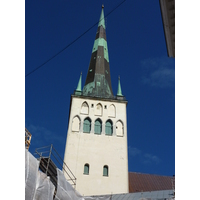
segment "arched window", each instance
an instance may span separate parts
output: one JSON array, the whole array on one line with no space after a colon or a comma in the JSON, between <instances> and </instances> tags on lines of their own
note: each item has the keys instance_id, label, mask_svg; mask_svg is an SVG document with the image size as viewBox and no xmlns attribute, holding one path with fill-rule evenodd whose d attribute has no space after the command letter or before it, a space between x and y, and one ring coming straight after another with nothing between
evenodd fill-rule
<instances>
[{"instance_id":1,"label":"arched window","mask_svg":"<svg viewBox=\"0 0 200 200\"><path fill-rule=\"evenodd\" d=\"M85 164L84 167L84 174L89 175L89 164Z\"/></svg>"},{"instance_id":2,"label":"arched window","mask_svg":"<svg viewBox=\"0 0 200 200\"><path fill-rule=\"evenodd\" d=\"M88 102L83 102L81 108L81 114L89 114L89 107L87 103Z\"/></svg>"},{"instance_id":3,"label":"arched window","mask_svg":"<svg viewBox=\"0 0 200 200\"><path fill-rule=\"evenodd\" d=\"M99 119L98 118L95 122L94 133L97 134L101 134L102 130L102 121Z\"/></svg>"},{"instance_id":4,"label":"arched window","mask_svg":"<svg viewBox=\"0 0 200 200\"><path fill-rule=\"evenodd\" d=\"M113 104L109 106L108 112L108 116L111 117L115 117L116 113L115 115L116 111L116 109L114 105Z\"/></svg>"},{"instance_id":5,"label":"arched window","mask_svg":"<svg viewBox=\"0 0 200 200\"><path fill-rule=\"evenodd\" d=\"M72 123L72 132L79 132L80 126L80 120L78 116L77 116L73 118Z\"/></svg>"},{"instance_id":6,"label":"arched window","mask_svg":"<svg viewBox=\"0 0 200 200\"><path fill-rule=\"evenodd\" d=\"M119 120L116 124L116 135L119 136L123 137L124 133L124 130L122 122Z\"/></svg>"},{"instance_id":7,"label":"arched window","mask_svg":"<svg viewBox=\"0 0 200 200\"><path fill-rule=\"evenodd\" d=\"M90 133L91 129L91 122L90 118L86 118L83 123L83 132L88 133Z\"/></svg>"},{"instance_id":8,"label":"arched window","mask_svg":"<svg viewBox=\"0 0 200 200\"><path fill-rule=\"evenodd\" d=\"M108 176L108 166L106 164L103 168L103 176Z\"/></svg>"},{"instance_id":9,"label":"arched window","mask_svg":"<svg viewBox=\"0 0 200 200\"><path fill-rule=\"evenodd\" d=\"M105 126L105 134L108 135L112 135L113 133L113 124L111 120L107 120Z\"/></svg>"},{"instance_id":10,"label":"arched window","mask_svg":"<svg viewBox=\"0 0 200 200\"><path fill-rule=\"evenodd\" d=\"M102 115L102 111L103 109L101 104L99 102L96 106L95 111L95 115L103 116Z\"/></svg>"}]
</instances>

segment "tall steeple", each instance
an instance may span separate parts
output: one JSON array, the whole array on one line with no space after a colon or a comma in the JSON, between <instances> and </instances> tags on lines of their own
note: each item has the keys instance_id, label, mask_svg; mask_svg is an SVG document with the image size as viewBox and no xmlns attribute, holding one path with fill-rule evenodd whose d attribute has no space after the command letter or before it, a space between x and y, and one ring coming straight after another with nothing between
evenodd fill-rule
<instances>
[{"instance_id":1,"label":"tall steeple","mask_svg":"<svg viewBox=\"0 0 200 200\"><path fill-rule=\"evenodd\" d=\"M102 4L102 10L99 22L95 40L93 47L92 52L91 58L88 71L86 81L83 90L83 95L86 96L91 96L105 98L113 98L113 94L112 90L110 73L109 62L108 50L106 36L105 28L104 11L104 7Z\"/></svg>"},{"instance_id":2,"label":"tall steeple","mask_svg":"<svg viewBox=\"0 0 200 200\"><path fill-rule=\"evenodd\" d=\"M102 5L102 9L95 40L93 47L85 84L82 91L81 79L82 81L82 77L81 75L75 92L72 96L71 94L69 121L68 122L68 130L65 150L64 161L76 177L76 189L80 194L85 196L113 194L128 193L129 189L128 184L128 164L127 131L127 123L126 108L127 102L122 94L120 79L118 81L118 88L116 97L113 94L111 83L108 50L105 29L104 10ZM67 179L68 174L63 171Z\"/></svg>"}]
</instances>

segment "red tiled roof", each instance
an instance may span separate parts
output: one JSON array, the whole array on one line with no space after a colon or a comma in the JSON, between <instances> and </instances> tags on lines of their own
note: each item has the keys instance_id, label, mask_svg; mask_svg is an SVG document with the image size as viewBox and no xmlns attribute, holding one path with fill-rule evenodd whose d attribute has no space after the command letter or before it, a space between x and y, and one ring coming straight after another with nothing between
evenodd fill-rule
<instances>
[{"instance_id":1,"label":"red tiled roof","mask_svg":"<svg viewBox=\"0 0 200 200\"><path fill-rule=\"evenodd\" d=\"M175 177L165 176L149 174L145 174L134 172L129 172L129 193L138 192L163 190L171 190L173 189L172 184L172 180L176 181L175 180Z\"/></svg>"}]
</instances>

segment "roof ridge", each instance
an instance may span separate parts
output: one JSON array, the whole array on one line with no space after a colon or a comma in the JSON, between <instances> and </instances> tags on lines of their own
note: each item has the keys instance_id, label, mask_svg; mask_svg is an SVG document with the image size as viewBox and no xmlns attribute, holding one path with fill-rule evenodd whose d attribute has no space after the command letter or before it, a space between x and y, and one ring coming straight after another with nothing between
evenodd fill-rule
<instances>
[{"instance_id":1,"label":"roof ridge","mask_svg":"<svg viewBox=\"0 0 200 200\"><path fill-rule=\"evenodd\" d=\"M172 175L173 176L166 175L152 174L148 173L136 172L127 172L130 173L141 174L148 175L161 176L170 177L174 178L172 177L176 177Z\"/></svg>"}]
</instances>

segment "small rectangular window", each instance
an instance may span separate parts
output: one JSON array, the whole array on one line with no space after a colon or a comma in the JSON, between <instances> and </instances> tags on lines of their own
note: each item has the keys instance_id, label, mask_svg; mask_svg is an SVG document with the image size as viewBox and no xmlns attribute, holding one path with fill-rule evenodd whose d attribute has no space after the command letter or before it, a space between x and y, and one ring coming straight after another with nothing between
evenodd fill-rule
<instances>
[{"instance_id":1,"label":"small rectangular window","mask_svg":"<svg viewBox=\"0 0 200 200\"><path fill-rule=\"evenodd\" d=\"M107 105L105 105L104 108L107 109Z\"/></svg>"},{"instance_id":2,"label":"small rectangular window","mask_svg":"<svg viewBox=\"0 0 200 200\"><path fill-rule=\"evenodd\" d=\"M92 109L94 106L94 104L91 104Z\"/></svg>"},{"instance_id":3,"label":"small rectangular window","mask_svg":"<svg viewBox=\"0 0 200 200\"><path fill-rule=\"evenodd\" d=\"M103 176L108 176L108 166L106 164L103 168Z\"/></svg>"},{"instance_id":4,"label":"small rectangular window","mask_svg":"<svg viewBox=\"0 0 200 200\"><path fill-rule=\"evenodd\" d=\"M89 164L85 164L84 167L84 174L89 175Z\"/></svg>"}]
</instances>

